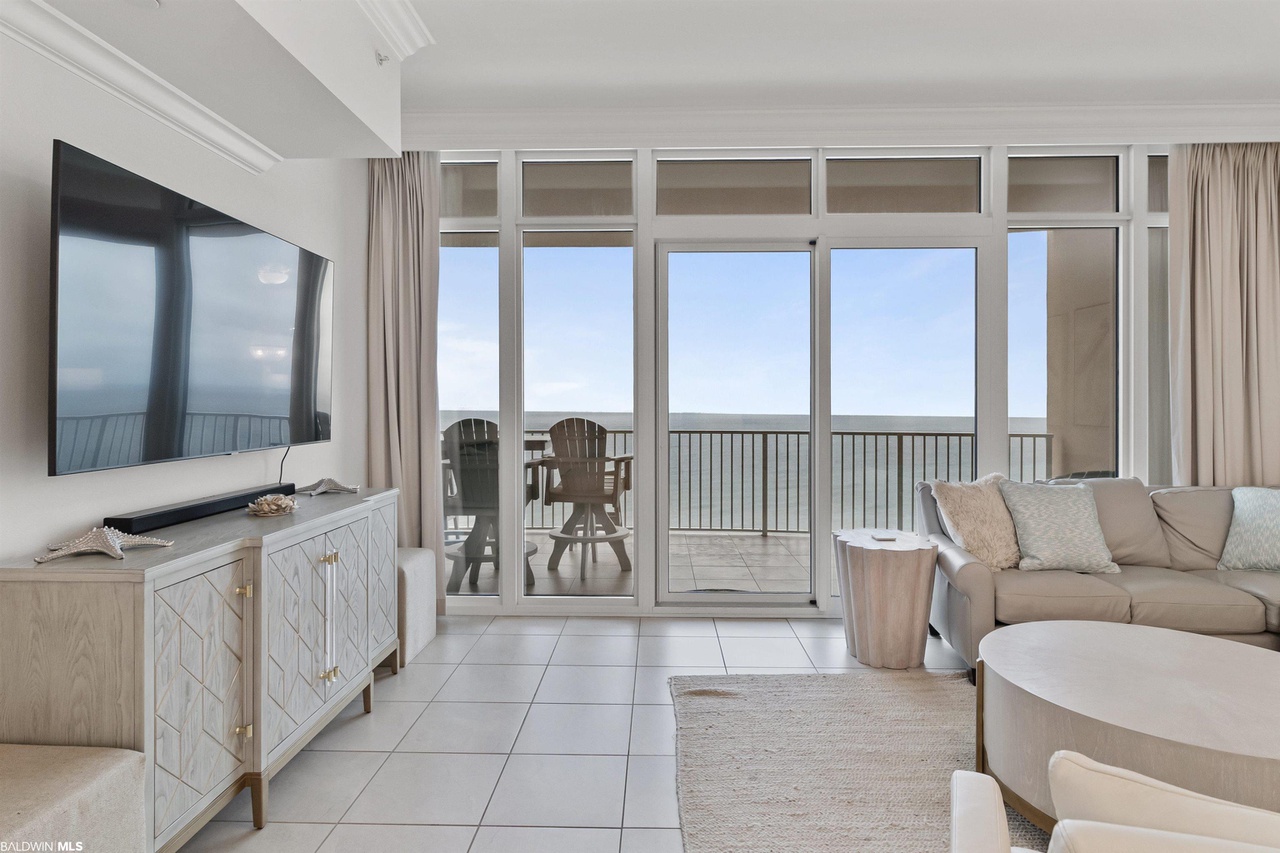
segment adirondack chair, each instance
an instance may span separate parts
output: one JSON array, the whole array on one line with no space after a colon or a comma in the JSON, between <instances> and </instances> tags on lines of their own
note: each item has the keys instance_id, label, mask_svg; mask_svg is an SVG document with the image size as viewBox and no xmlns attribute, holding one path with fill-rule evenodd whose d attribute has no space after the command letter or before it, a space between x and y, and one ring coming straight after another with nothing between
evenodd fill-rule
<instances>
[{"instance_id":1,"label":"adirondack chair","mask_svg":"<svg viewBox=\"0 0 1280 853\"><path fill-rule=\"evenodd\" d=\"M446 548L446 555L453 567L447 586L447 592L458 593L463 577L470 571L469 584L476 585L481 563L498 563L499 457L498 425L486 420L471 418L455 422L443 432L442 455L445 476L444 511L447 516L474 517L474 524L463 543ZM525 542L525 585L532 584L533 578L529 557L538 549L531 543ZM536 496L536 480L532 488L526 483L526 503Z\"/></svg>"},{"instance_id":2,"label":"adirondack chair","mask_svg":"<svg viewBox=\"0 0 1280 853\"><path fill-rule=\"evenodd\" d=\"M631 571L631 563L624 542L631 532L621 525L621 497L631 489L631 455L609 457L607 453L608 431L600 424L581 418L567 418L554 425L548 430L553 454L540 460L547 472L547 481L543 497L546 504L562 503L572 505L571 511L560 531L549 534L555 543L548 562L548 570L557 570L560 558L571 545L580 546L580 577L584 577L589 553L594 562L596 544L604 542L611 546L623 571Z\"/></svg>"}]
</instances>

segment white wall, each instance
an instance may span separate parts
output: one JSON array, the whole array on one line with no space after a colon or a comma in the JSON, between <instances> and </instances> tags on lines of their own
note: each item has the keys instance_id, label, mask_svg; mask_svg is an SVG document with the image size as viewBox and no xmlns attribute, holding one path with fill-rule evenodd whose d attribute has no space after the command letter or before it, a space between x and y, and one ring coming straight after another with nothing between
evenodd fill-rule
<instances>
[{"instance_id":1,"label":"white wall","mask_svg":"<svg viewBox=\"0 0 1280 853\"><path fill-rule=\"evenodd\" d=\"M86 529L106 516L276 481L282 451L274 450L51 478L46 475L50 200L52 140L61 139L327 257L335 261L335 361L333 442L293 449L286 462L285 479L305 484L323 475L364 483L366 451L365 331L366 167L363 160L285 161L264 175L254 176L13 41L0 36L0 556L29 555L47 543Z\"/></svg>"}]
</instances>

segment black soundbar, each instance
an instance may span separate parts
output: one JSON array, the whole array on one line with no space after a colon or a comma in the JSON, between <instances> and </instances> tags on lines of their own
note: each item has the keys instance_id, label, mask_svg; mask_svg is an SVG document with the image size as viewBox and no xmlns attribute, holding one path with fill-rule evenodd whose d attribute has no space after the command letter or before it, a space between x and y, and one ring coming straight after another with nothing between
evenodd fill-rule
<instances>
[{"instance_id":1,"label":"black soundbar","mask_svg":"<svg viewBox=\"0 0 1280 853\"><path fill-rule=\"evenodd\" d=\"M102 526L115 528L125 533L140 534L160 528L182 523L237 509L243 509L251 502L267 494L281 494L290 495L295 492L295 483L278 483L257 487L249 490L233 492L160 507L151 508L120 516L104 518Z\"/></svg>"}]
</instances>

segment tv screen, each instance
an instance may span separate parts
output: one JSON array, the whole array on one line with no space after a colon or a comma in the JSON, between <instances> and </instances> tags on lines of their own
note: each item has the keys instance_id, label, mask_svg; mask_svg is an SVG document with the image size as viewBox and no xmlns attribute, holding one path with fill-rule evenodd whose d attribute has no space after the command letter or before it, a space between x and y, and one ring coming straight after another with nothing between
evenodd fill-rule
<instances>
[{"instance_id":1,"label":"tv screen","mask_svg":"<svg viewBox=\"0 0 1280 853\"><path fill-rule=\"evenodd\" d=\"M322 441L330 438L332 290L331 261L60 141L54 143L49 471L55 475Z\"/></svg>"}]
</instances>

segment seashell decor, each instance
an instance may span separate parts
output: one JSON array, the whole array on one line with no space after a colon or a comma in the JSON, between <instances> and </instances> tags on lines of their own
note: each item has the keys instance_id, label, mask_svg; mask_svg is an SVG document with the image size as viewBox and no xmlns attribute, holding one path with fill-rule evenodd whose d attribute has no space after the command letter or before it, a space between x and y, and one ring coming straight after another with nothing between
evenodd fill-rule
<instances>
[{"instance_id":1,"label":"seashell decor","mask_svg":"<svg viewBox=\"0 0 1280 853\"><path fill-rule=\"evenodd\" d=\"M124 550L144 546L153 546L168 547L174 545L174 541L124 533L112 527L94 528L75 540L49 545L50 553L34 558L37 565L68 556L86 553L104 553L116 559L124 559Z\"/></svg>"},{"instance_id":2,"label":"seashell decor","mask_svg":"<svg viewBox=\"0 0 1280 853\"><path fill-rule=\"evenodd\" d=\"M271 517L289 514L295 511L297 504L293 497L280 494L268 494L248 504L248 511L255 516L266 517Z\"/></svg>"},{"instance_id":3,"label":"seashell decor","mask_svg":"<svg viewBox=\"0 0 1280 853\"><path fill-rule=\"evenodd\" d=\"M324 493L359 493L360 486L353 486L345 485L331 478L324 478L308 486L299 487L297 491L309 494L314 497Z\"/></svg>"}]
</instances>

